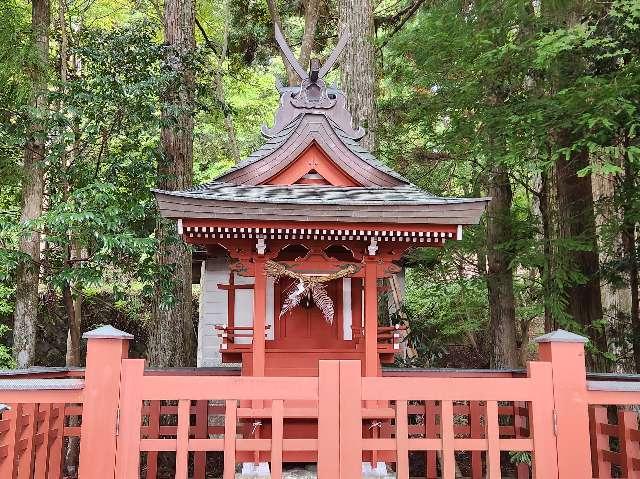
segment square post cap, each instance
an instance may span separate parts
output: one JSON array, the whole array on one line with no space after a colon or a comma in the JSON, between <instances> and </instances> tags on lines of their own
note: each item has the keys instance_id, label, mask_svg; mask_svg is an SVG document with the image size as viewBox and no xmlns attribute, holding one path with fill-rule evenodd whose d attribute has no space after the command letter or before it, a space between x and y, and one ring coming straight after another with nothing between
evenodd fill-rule
<instances>
[{"instance_id":1,"label":"square post cap","mask_svg":"<svg viewBox=\"0 0 640 479\"><path fill-rule=\"evenodd\" d=\"M122 331L117 329L110 325L105 325L99 327L95 329L84 333L82 337L84 339L111 339L130 340L135 339L133 335Z\"/></svg>"},{"instance_id":2,"label":"square post cap","mask_svg":"<svg viewBox=\"0 0 640 479\"><path fill-rule=\"evenodd\" d=\"M549 333L538 337L533 340L538 344L543 343L579 343L584 344L588 342L588 338L562 329L557 330Z\"/></svg>"}]
</instances>

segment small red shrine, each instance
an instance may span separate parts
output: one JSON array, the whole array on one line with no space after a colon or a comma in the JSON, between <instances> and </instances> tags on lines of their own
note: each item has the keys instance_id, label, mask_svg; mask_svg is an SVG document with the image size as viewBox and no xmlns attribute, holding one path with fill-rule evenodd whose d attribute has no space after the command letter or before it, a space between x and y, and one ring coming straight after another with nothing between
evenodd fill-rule
<instances>
[{"instance_id":1,"label":"small red shrine","mask_svg":"<svg viewBox=\"0 0 640 479\"><path fill-rule=\"evenodd\" d=\"M278 31L278 41L303 81L296 87L280 87L280 105L272 128L262 127L265 144L230 170L206 184L184 191L154 191L162 216L177 220L179 232L187 243L204 247L210 257L228 257L228 283L216 286L228 293L229 302L216 304L217 310L226 309L227 324L218 325L223 362L241 363L244 375L315 375L319 359L361 359L363 376L379 375L381 364L392 362L398 347L395 328L378 325L378 283L400 271L399 262L409 249L420 247L440 247L447 241L461 240L463 225L477 224L488 200L484 198L441 198L425 193L376 158L358 143L365 131L354 126L346 105L347 100L340 90L326 86L323 78L337 59L346 41L345 37L321 69L314 61L310 73L301 69ZM252 324L237 316L235 294L238 288L252 291ZM253 283L238 281L239 277L253 277Z\"/></svg>"},{"instance_id":2,"label":"small red shrine","mask_svg":"<svg viewBox=\"0 0 640 479\"><path fill-rule=\"evenodd\" d=\"M364 376L380 376L382 364L391 364L399 348L399 334L394 326L378 324L379 289L383 280L399 272L402 256L416 247L438 247L461 238L464 225L477 224L488 199L435 197L423 191L379 161L358 143L365 131L353 125L342 91L325 85L323 78L336 60L344 43L344 38L325 65L319 68L316 61L308 74L297 63L280 37L281 44L303 82L297 87L280 87L280 103L272 128L263 127L264 145L230 170L206 184L187 191L154 191L162 216L177 220L179 232L187 243L204 247L221 280L212 290L203 289L202 302L209 302L224 324L203 324L219 334L222 363L241 363L243 376L316 376L321 359L360 359Z\"/></svg>"}]
</instances>

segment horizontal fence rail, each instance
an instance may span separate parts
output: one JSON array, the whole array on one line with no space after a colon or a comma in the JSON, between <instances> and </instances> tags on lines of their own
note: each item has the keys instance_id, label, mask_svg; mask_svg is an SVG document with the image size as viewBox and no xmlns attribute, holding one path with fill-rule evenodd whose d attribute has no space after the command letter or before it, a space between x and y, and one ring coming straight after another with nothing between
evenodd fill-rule
<instances>
[{"instance_id":1,"label":"horizontal fence rail","mask_svg":"<svg viewBox=\"0 0 640 479\"><path fill-rule=\"evenodd\" d=\"M155 479L170 477L189 479L252 477L259 469L273 478L281 478L289 463L314 463L320 479L349 479L387 472L388 477L438 479L501 479L640 478L640 430L637 407L640 403L640 376L585 373L583 338L560 331L539 339L539 360L530 362L525 370L500 371L387 369L381 377L362 377L359 361L320 361L318 377L243 377L237 369L145 369L144 360L128 359L128 335L107 327L88 334L87 369L40 369L0 373L0 478L16 479L77 477L87 479L98 477Z\"/></svg>"}]
</instances>

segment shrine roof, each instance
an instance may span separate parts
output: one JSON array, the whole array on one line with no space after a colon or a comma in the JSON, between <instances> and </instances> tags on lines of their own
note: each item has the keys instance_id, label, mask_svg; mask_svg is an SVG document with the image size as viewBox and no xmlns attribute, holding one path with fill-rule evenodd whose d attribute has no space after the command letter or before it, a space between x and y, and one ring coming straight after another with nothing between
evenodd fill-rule
<instances>
[{"instance_id":1,"label":"shrine roof","mask_svg":"<svg viewBox=\"0 0 640 479\"><path fill-rule=\"evenodd\" d=\"M388 188L322 186L318 185L237 185L226 183L212 183L189 191L155 191L159 206L164 216L171 218L201 218L219 220L281 220L302 222L373 223L452 224L457 225L476 224L486 205L487 198L444 198L431 196L412 185Z\"/></svg>"},{"instance_id":2,"label":"shrine roof","mask_svg":"<svg viewBox=\"0 0 640 479\"><path fill-rule=\"evenodd\" d=\"M408 180L397 172L380 161L370 152L360 145L353 132L346 131L339 123L333 120L331 116L321 113L299 112L283 125L274 133L269 136L268 131L264 126L263 131L266 141L262 146L236 165L213 179L211 183L229 180L233 181L233 177L238 177L237 173L245 169L249 169L258 162L273 155L277 157L279 152L286 143L296 139L295 137L307 134L309 129L324 139L327 137L327 128L304 125L301 123L309 123L324 126L328 126L329 132L334 134L346 148L350 152L360 160L376 170L395 179L397 184L411 184ZM343 95L340 91L334 89L336 95ZM330 138L328 143L336 139Z\"/></svg>"},{"instance_id":3,"label":"shrine roof","mask_svg":"<svg viewBox=\"0 0 640 479\"><path fill-rule=\"evenodd\" d=\"M413 185L384 188L327 186L323 185L239 185L221 182L211 182L187 191L170 191L154 190L155 192L170 196L237 202L273 203L278 204L320 204L343 205L413 205L436 204L460 204L484 202L485 198L459 198L437 197L423 191Z\"/></svg>"},{"instance_id":4,"label":"shrine roof","mask_svg":"<svg viewBox=\"0 0 640 479\"><path fill-rule=\"evenodd\" d=\"M341 38L336 49L322 67L316 62L311 61L311 71L307 74L288 49L280 33L276 30L276 37L302 81L298 86L286 87L278 86L280 101L272 127L262 126L264 144L231 169L203 185L183 191L154 191L162 215L169 218L219 220L231 223L247 220L275 220L302 222L427 224L460 225L477 224L487 202L488 198L441 198L422 191L403 176L375 158L360 142L366 130L354 124L344 93L335 87L326 85L323 79L338 58L346 40Z\"/></svg>"}]
</instances>

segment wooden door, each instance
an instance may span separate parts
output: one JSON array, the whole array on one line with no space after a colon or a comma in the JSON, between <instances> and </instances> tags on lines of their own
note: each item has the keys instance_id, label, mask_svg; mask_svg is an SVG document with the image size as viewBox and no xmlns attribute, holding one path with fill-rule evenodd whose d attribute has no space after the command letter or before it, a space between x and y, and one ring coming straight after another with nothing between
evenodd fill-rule
<instances>
[{"instance_id":1,"label":"wooden door","mask_svg":"<svg viewBox=\"0 0 640 479\"><path fill-rule=\"evenodd\" d=\"M288 278L283 278L278 282L275 292L275 308L276 328L275 343L290 348L304 348L321 349L337 347L341 341L339 322L341 318L342 303L338 293L337 280L326 284L326 289L334 304L335 316L332 324L327 322L318 308L313 304L309 307L298 306L278 319L284 301L292 289L296 287L296 282Z\"/></svg>"}]
</instances>

